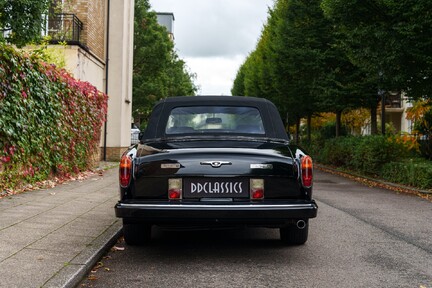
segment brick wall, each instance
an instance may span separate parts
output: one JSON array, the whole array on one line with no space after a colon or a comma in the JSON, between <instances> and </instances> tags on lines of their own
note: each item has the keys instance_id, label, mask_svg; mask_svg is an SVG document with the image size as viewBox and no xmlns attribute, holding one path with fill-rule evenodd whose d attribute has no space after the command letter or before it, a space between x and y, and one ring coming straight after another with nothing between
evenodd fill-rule
<instances>
[{"instance_id":1,"label":"brick wall","mask_svg":"<svg viewBox=\"0 0 432 288\"><path fill-rule=\"evenodd\" d=\"M88 0L88 16L87 20L89 29L88 34L88 38L87 39L89 47L93 50L96 55L102 59L105 59L104 55L105 37L105 0ZM92 43L92 46L89 44Z\"/></svg>"},{"instance_id":2,"label":"brick wall","mask_svg":"<svg viewBox=\"0 0 432 288\"><path fill-rule=\"evenodd\" d=\"M83 23L84 28L82 32L82 41L90 50L94 54L102 60L106 59L104 53L105 39L105 4L106 0L65 0L63 11L66 13L74 13Z\"/></svg>"},{"instance_id":3,"label":"brick wall","mask_svg":"<svg viewBox=\"0 0 432 288\"><path fill-rule=\"evenodd\" d=\"M128 148L129 147L107 147L106 150L106 160L109 161L115 161L113 162L119 161L122 155ZM103 160L103 148L101 148L100 159L101 160Z\"/></svg>"}]
</instances>

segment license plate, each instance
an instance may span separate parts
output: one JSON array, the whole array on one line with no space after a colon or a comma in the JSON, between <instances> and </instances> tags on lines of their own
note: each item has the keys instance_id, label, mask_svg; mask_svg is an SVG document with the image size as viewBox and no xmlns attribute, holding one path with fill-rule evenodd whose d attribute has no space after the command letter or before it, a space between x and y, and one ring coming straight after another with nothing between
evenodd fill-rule
<instances>
[{"instance_id":1,"label":"license plate","mask_svg":"<svg viewBox=\"0 0 432 288\"><path fill-rule=\"evenodd\" d=\"M184 178L183 197L186 198L207 198L212 197L216 198L220 197L239 198L244 198L249 197L249 183L248 179L238 178L198 178L200 179L192 178Z\"/></svg>"}]
</instances>

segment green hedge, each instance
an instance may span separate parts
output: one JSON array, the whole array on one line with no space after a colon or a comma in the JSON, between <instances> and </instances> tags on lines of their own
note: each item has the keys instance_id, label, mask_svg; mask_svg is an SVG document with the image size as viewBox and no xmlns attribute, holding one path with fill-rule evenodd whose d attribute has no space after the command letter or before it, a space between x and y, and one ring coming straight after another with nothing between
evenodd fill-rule
<instances>
[{"instance_id":1,"label":"green hedge","mask_svg":"<svg viewBox=\"0 0 432 288\"><path fill-rule=\"evenodd\" d=\"M316 151L314 156L320 162L325 163L336 166L350 167L355 152L359 143L359 139L356 137L337 137L339 138L334 138L324 141L323 146L320 150Z\"/></svg>"},{"instance_id":2,"label":"green hedge","mask_svg":"<svg viewBox=\"0 0 432 288\"><path fill-rule=\"evenodd\" d=\"M0 43L0 178L0 192L8 188L12 188L22 183L31 182L44 179L53 174L57 176L67 176L71 173L89 168L92 163L92 156L98 151L101 129L107 110L107 96L88 83L75 80L70 74L44 62L33 55L26 55Z\"/></svg>"},{"instance_id":3,"label":"green hedge","mask_svg":"<svg viewBox=\"0 0 432 288\"><path fill-rule=\"evenodd\" d=\"M351 162L352 167L358 171L367 174L375 174L379 175L384 164L391 162L400 160L404 158L408 155L408 151L404 148L403 144L396 142L393 138L386 136L365 136L360 138L361 139L354 153L354 156Z\"/></svg>"},{"instance_id":4,"label":"green hedge","mask_svg":"<svg viewBox=\"0 0 432 288\"><path fill-rule=\"evenodd\" d=\"M409 152L402 144L387 136L365 136L361 137L341 137L335 138L325 141L322 150L317 152L317 160L323 163L355 170L367 174L379 174L380 170L385 163L396 161L407 156Z\"/></svg>"},{"instance_id":5,"label":"green hedge","mask_svg":"<svg viewBox=\"0 0 432 288\"><path fill-rule=\"evenodd\" d=\"M390 182L399 183L412 186L421 188L426 189L432 188L432 163L424 160L420 161L407 160L402 162L392 162L384 164L381 171L380 176L384 179Z\"/></svg>"},{"instance_id":6,"label":"green hedge","mask_svg":"<svg viewBox=\"0 0 432 288\"><path fill-rule=\"evenodd\" d=\"M309 150L312 151L312 155L319 163L349 170L360 173L364 175L378 177L392 182L410 185L421 188L432 188L432 162L427 160L419 159L415 161L410 160L413 156L407 147L396 138L391 136L379 136L340 137L327 140L322 144L317 147L312 144Z\"/></svg>"}]
</instances>

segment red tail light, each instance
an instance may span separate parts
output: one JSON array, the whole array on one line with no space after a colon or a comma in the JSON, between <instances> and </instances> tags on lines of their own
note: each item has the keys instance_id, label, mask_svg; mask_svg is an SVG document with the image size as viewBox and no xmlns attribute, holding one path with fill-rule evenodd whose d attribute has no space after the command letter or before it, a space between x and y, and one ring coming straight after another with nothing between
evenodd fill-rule
<instances>
[{"instance_id":1,"label":"red tail light","mask_svg":"<svg viewBox=\"0 0 432 288\"><path fill-rule=\"evenodd\" d=\"M264 197L264 180L262 179L250 179L250 196L251 200L262 200Z\"/></svg>"},{"instance_id":2,"label":"red tail light","mask_svg":"<svg viewBox=\"0 0 432 288\"><path fill-rule=\"evenodd\" d=\"M304 156L301 160L301 168L302 182L304 187L309 188L312 186L313 180L313 162L311 157L309 156Z\"/></svg>"},{"instance_id":3,"label":"red tail light","mask_svg":"<svg viewBox=\"0 0 432 288\"><path fill-rule=\"evenodd\" d=\"M124 155L122 157L120 161L119 174L119 178L121 187L126 187L129 185L131 177L132 171L132 160L130 156Z\"/></svg>"},{"instance_id":4,"label":"red tail light","mask_svg":"<svg viewBox=\"0 0 432 288\"><path fill-rule=\"evenodd\" d=\"M168 198L171 200L178 200L182 199L182 179L180 178L173 178L168 180Z\"/></svg>"}]
</instances>

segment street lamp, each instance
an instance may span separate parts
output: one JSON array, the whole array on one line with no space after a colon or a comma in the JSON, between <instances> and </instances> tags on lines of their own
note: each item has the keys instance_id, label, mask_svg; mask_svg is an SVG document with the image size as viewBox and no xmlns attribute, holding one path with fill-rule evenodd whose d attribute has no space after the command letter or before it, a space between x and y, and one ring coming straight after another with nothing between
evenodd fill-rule
<instances>
[{"instance_id":1,"label":"street lamp","mask_svg":"<svg viewBox=\"0 0 432 288\"><path fill-rule=\"evenodd\" d=\"M381 87L378 90L378 96L380 97L381 101L381 121L382 135L384 135L386 134L385 127L385 101L385 92L382 88L383 82L383 74L384 74L381 70L379 73L379 82Z\"/></svg>"},{"instance_id":2,"label":"street lamp","mask_svg":"<svg viewBox=\"0 0 432 288\"><path fill-rule=\"evenodd\" d=\"M386 103L385 95L385 91L381 89L379 89L378 92L378 94L381 99L381 121L382 135L384 135L386 134L385 123L386 123L385 118L385 101Z\"/></svg>"}]
</instances>

